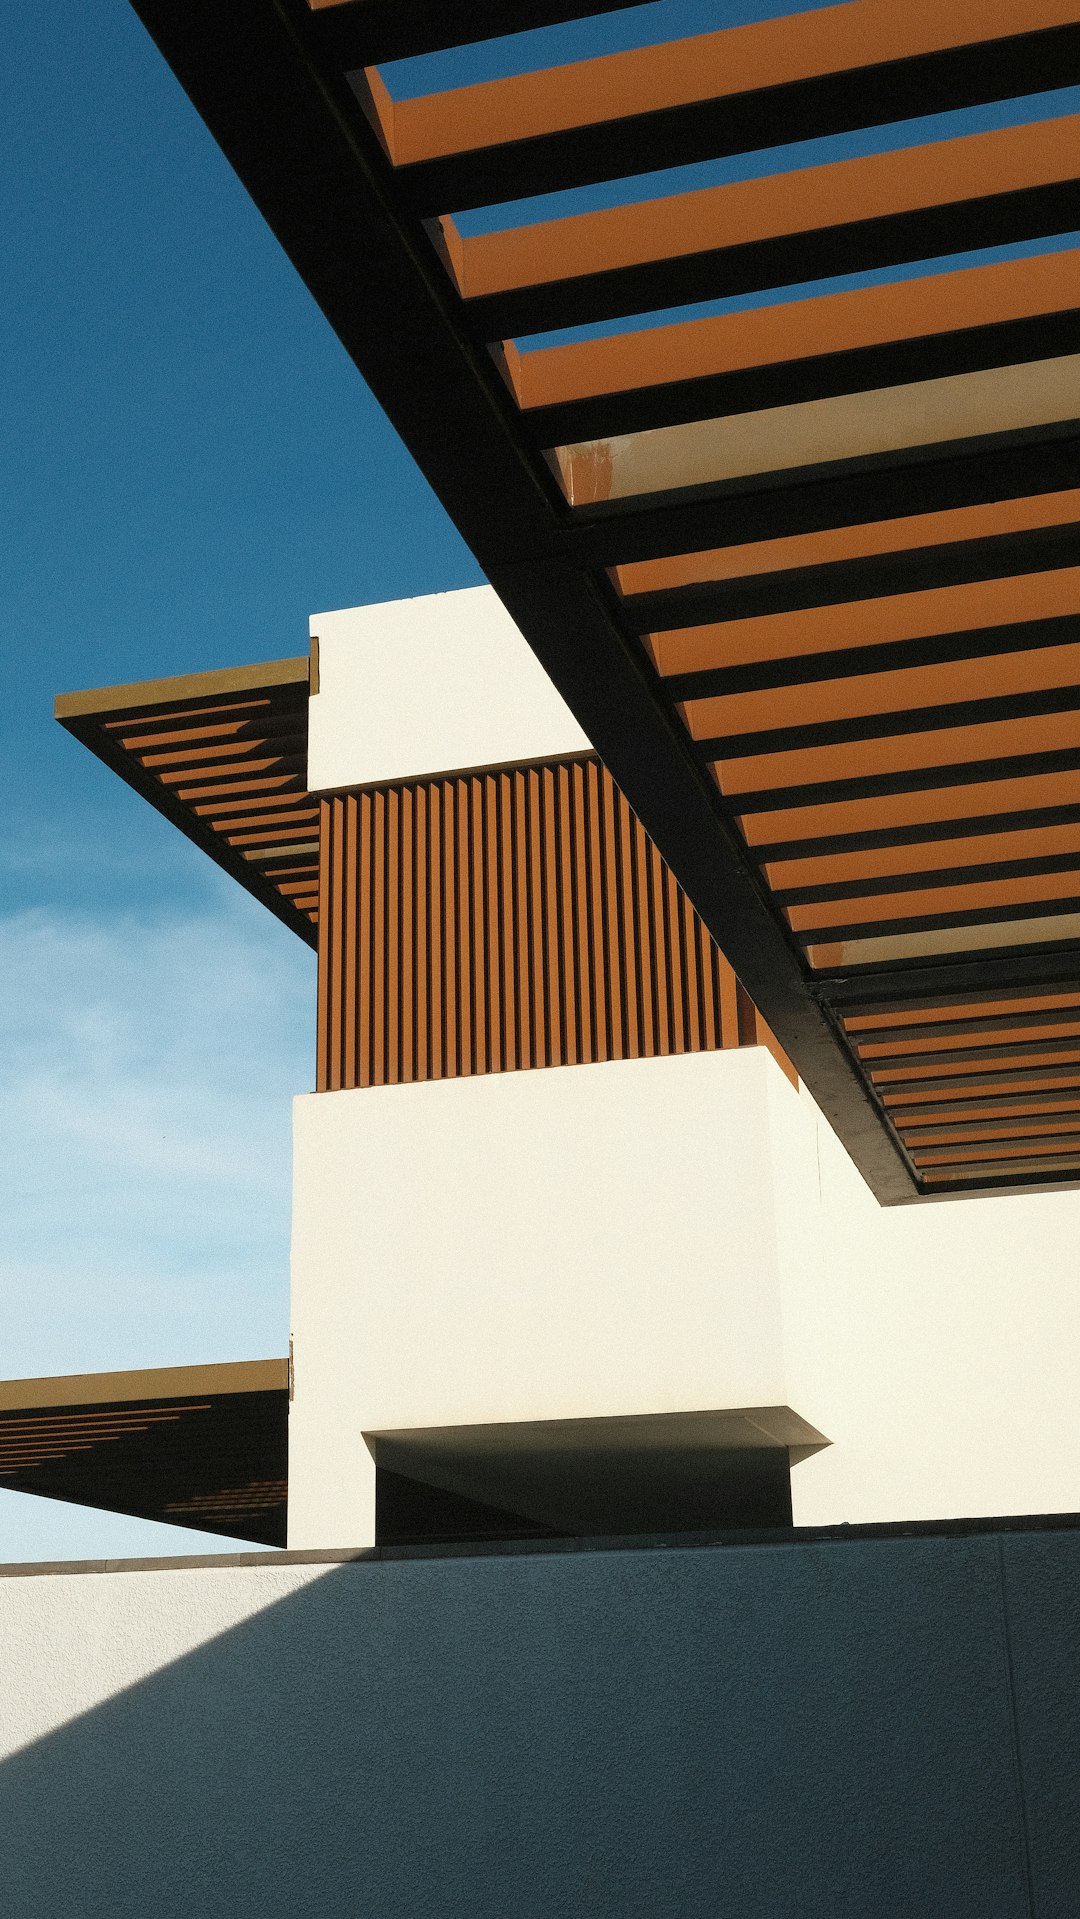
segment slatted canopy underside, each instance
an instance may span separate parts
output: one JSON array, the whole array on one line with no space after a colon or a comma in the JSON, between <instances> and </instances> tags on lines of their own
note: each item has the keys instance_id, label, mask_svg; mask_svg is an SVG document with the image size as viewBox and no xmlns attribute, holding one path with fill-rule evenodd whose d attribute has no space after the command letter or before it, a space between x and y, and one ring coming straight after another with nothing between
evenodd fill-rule
<instances>
[{"instance_id":1,"label":"slatted canopy underside","mask_svg":"<svg viewBox=\"0 0 1080 1919\"><path fill-rule=\"evenodd\" d=\"M279 1360L0 1382L0 1487L273 1546L286 1545L287 1488L288 1360Z\"/></svg>"},{"instance_id":2,"label":"slatted canopy underside","mask_svg":"<svg viewBox=\"0 0 1080 1919\"><path fill-rule=\"evenodd\" d=\"M312 947L317 938L319 867L319 805L306 791L309 663L306 657L255 666L64 695L56 699L55 712L60 722Z\"/></svg>"},{"instance_id":3,"label":"slatted canopy underside","mask_svg":"<svg viewBox=\"0 0 1080 1919\"><path fill-rule=\"evenodd\" d=\"M1060 1183L1080 1176L1080 962L1080 247L1080 116L1031 97L1080 82L1080 6L1073 0L864 0L640 49L628 44L580 62L507 74L476 37L506 26L505 7L437 8L418 0L135 1L136 8L651 836L882 1201ZM461 83L406 98L387 60L470 41ZM1004 101L1011 108L943 137L941 125L870 135L908 118ZM565 0L520 0L515 29L609 10ZM855 132L858 149L785 155L784 144ZM870 273L882 283L829 286L830 276Z\"/></svg>"}]
</instances>

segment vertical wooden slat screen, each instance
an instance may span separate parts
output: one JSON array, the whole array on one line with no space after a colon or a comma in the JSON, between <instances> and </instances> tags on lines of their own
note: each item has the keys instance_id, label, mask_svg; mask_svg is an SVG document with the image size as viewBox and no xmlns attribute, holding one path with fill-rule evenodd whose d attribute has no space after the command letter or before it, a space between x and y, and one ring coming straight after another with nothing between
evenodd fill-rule
<instances>
[{"instance_id":1,"label":"vertical wooden slat screen","mask_svg":"<svg viewBox=\"0 0 1080 1919\"><path fill-rule=\"evenodd\" d=\"M791 1068L681 889L601 763L592 757L411 783L321 801L318 1089L329 1090L766 1043L791 1073Z\"/></svg>"}]
</instances>

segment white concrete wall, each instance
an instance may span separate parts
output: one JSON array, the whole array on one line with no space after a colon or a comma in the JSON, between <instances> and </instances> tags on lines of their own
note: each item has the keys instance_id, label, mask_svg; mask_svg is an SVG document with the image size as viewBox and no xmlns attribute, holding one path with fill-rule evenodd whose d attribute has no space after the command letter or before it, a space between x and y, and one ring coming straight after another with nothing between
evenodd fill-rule
<instances>
[{"instance_id":1,"label":"white concrete wall","mask_svg":"<svg viewBox=\"0 0 1080 1919\"><path fill-rule=\"evenodd\" d=\"M172 1569L93 1572L51 1572L0 1576L0 1670L4 1678L0 1710L0 1761L91 1711L282 1600L290 1598L318 1578L338 1569L334 1563L183 1566L182 1560Z\"/></svg>"},{"instance_id":2,"label":"white concrete wall","mask_svg":"<svg viewBox=\"0 0 1080 1919\"><path fill-rule=\"evenodd\" d=\"M493 591L483 587L320 614L310 620L311 635L318 640L319 690L309 702L308 785L318 791L535 759L590 749L588 740Z\"/></svg>"},{"instance_id":3,"label":"white concrete wall","mask_svg":"<svg viewBox=\"0 0 1080 1919\"><path fill-rule=\"evenodd\" d=\"M0 1578L3 1758L0 1768L0 1908L4 1919L580 1919L933 1919L1076 1919L1080 1727L1075 1609L1080 1537L1066 1531L980 1538L854 1539L788 1545L468 1556L297 1569L287 1566Z\"/></svg>"},{"instance_id":4,"label":"white concrete wall","mask_svg":"<svg viewBox=\"0 0 1080 1919\"><path fill-rule=\"evenodd\" d=\"M307 1096L296 1100L293 1247L294 1398L290 1420L290 1546L364 1545L373 1537L373 1469L361 1434L383 1429L791 1404L814 1423L814 1411L787 1398L780 1318L780 1260L804 1261L812 1219L779 1241L776 1202L781 1167L770 1135L772 1083L784 1077L762 1048ZM780 1155L788 1166L796 1148L786 1136Z\"/></svg>"},{"instance_id":5,"label":"white concrete wall","mask_svg":"<svg viewBox=\"0 0 1080 1919\"><path fill-rule=\"evenodd\" d=\"M825 1121L815 1112L822 1218L821 1255L784 1288L786 1362L792 1401L828 1434L833 1446L800 1465L792 1480L795 1524L851 1523L1078 1511L1080 1501L1080 1193L990 1197L892 1209L879 1208ZM815 1111L805 1092L797 1103Z\"/></svg>"},{"instance_id":6,"label":"white concrete wall","mask_svg":"<svg viewBox=\"0 0 1080 1919\"><path fill-rule=\"evenodd\" d=\"M1080 1510L1080 1194L1045 1194L881 1210L805 1092L796 1093L762 1049L301 1098L295 1106L294 1318L297 1364L290 1444L292 1545L366 1544L373 1535L374 1472L362 1432L413 1426L788 1404L833 1442L792 1473L795 1524L815 1525Z\"/></svg>"}]
</instances>

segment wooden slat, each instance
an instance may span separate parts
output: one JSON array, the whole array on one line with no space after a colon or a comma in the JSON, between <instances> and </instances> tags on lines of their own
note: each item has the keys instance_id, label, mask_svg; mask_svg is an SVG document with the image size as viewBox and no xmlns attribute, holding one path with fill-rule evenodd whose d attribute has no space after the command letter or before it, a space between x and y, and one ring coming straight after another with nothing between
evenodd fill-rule
<instances>
[{"instance_id":1,"label":"wooden slat","mask_svg":"<svg viewBox=\"0 0 1080 1919\"><path fill-rule=\"evenodd\" d=\"M724 380L732 397L745 391L747 407L768 405L771 390L782 400L846 390L843 372L793 375L796 363L875 353L879 367L889 364L882 350L919 339L927 372L933 361L932 341L951 332L1008 325L1053 314L1073 314L1080 303L1080 254L1068 250L1032 259L1001 262L743 312L718 315L522 352L509 340L502 351L507 377L519 406L527 413L542 413L548 440L586 438L585 431L573 431L573 420L583 401L607 397L610 431L621 432L617 400L647 388ZM776 371L788 367L787 387L777 386ZM635 425L646 424L640 403L635 400ZM753 370L757 381L735 381ZM772 368L772 386L764 376Z\"/></svg>"},{"instance_id":2,"label":"wooden slat","mask_svg":"<svg viewBox=\"0 0 1080 1919\"><path fill-rule=\"evenodd\" d=\"M613 125L760 94L763 90L845 75L857 81L861 70L980 47L982 43L1074 25L1075 9L1069 0L952 0L946 9L936 0L905 0L905 6L883 11L879 0L848 0L848 4L709 32L396 101L391 98L375 69L370 69L371 107L390 159L400 169L488 148L495 173L503 146L593 130L610 141ZM335 4L335 0L309 0L313 8Z\"/></svg>"},{"instance_id":3,"label":"wooden slat","mask_svg":"<svg viewBox=\"0 0 1080 1919\"><path fill-rule=\"evenodd\" d=\"M1080 116L1065 116L1030 126L1012 127L659 198L488 233L463 236L448 216L440 221L445 261L452 281L484 338L495 339L804 280L889 260L896 261L1068 229L1080 173Z\"/></svg>"}]
</instances>

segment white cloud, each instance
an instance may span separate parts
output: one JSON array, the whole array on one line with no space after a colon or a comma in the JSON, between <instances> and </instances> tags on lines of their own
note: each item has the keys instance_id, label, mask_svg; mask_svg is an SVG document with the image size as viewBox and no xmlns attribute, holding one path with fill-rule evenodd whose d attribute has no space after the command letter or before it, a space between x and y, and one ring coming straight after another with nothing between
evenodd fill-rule
<instances>
[{"instance_id":1,"label":"white cloud","mask_svg":"<svg viewBox=\"0 0 1080 1919\"><path fill-rule=\"evenodd\" d=\"M290 1097L311 1085L314 1047L314 961L288 932L241 901L195 917L29 912L0 919L0 1137L0 1372L7 1376L262 1355L285 1350L288 1326Z\"/></svg>"},{"instance_id":2,"label":"white cloud","mask_svg":"<svg viewBox=\"0 0 1080 1919\"><path fill-rule=\"evenodd\" d=\"M284 1354L287 1349L291 1096L313 1083L314 957L269 917L228 896L198 916L35 911L0 917L0 1376L13 1377ZM0 1491L0 1558L8 1560L229 1549L228 1542Z\"/></svg>"}]
</instances>

